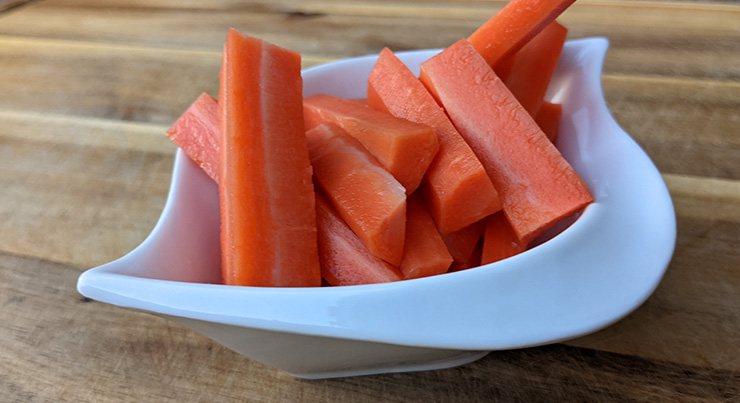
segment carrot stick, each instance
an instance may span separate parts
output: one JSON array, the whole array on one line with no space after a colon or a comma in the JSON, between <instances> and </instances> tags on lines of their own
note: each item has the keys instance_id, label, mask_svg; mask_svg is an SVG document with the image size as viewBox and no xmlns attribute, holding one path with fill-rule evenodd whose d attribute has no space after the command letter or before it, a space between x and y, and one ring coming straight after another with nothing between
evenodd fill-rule
<instances>
[{"instance_id":1,"label":"carrot stick","mask_svg":"<svg viewBox=\"0 0 740 403\"><path fill-rule=\"evenodd\" d=\"M401 275L397 270L387 263L370 253L354 232L347 225L321 195L316 193L316 211L318 230L318 246L322 277L331 285L336 286L367 284L396 281L401 280Z\"/></svg>"},{"instance_id":2,"label":"carrot stick","mask_svg":"<svg viewBox=\"0 0 740 403\"><path fill-rule=\"evenodd\" d=\"M422 185L427 204L440 232L447 233L458 230L499 210L501 205L497 192L478 159L439 106L423 85L414 75L387 47L381 52L378 60L368 79L368 103L371 107L414 122L430 126L435 130L439 140L439 150L429 166Z\"/></svg>"},{"instance_id":3,"label":"carrot stick","mask_svg":"<svg viewBox=\"0 0 740 403\"><path fill-rule=\"evenodd\" d=\"M567 34L568 30L556 21L553 21L521 49L517 52L509 77L503 81L524 108L530 115L535 116L542 103L549 84L558 62Z\"/></svg>"},{"instance_id":4,"label":"carrot stick","mask_svg":"<svg viewBox=\"0 0 740 403\"><path fill-rule=\"evenodd\" d=\"M562 105L545 101L541 105L535 118L535 121L551 142L555 143L558 134L560 119L562 111Z\"/></svg>"},{"instance_id":5,"label":"carrot stick","mask_svg":"<svg viewBox=\"0 0 740 403\"><path fill-rule=\"evenodd\" d=\"M503 213L496 213L486 219L485 230L481 260L481 264L489 264L513 256L526 250L527 244L520 242L508 221Z\"/></svg>"},{"instance_id":6,"label":"carrot stick","mask_svg":"<svg viewBox=\"0 0 740 403\"><path fill-rule=\"evenodd\" d=\"M407 198L407 212L406 235L403 260L399 267L404 279L424 277L445 273L449 268L453 259L440 235L433 219L423 202L421 195L417 192Z\"/></svg>"},{"instance_id":7,"label":"carrot stick","mask_svg":"<svg viewBox=\"0 0 740 403\"><path fill-rule=\"evenodd\" d=\"M454 260L448 272L453 272L465 270L481 266L482 245L483 241L481 236L475 244L472 252L468 260L464 261L460 261Z\"/></svg>"},{"instance_id":8,"label":"carrot stick","mask_svg":"<svg viewBox=\"0 0 740 403\"><path fill-rule=\"evenodd\" d=\"M371 254L356 235L327 203L324 197L317 194L316 199L318 239L318 250L322 276L331 286L365 284L401 280L401 274L392 266ZM171 130L176 135L173 139L190 157L203 155L201 166L204 170L211 167L218 168L219 140L217 106L217 101L204 93L183 115ZM209 175L218 183L219 179L218 175ZM208 139L215 138L217 142L203 140L204 135ZM207 123L213 123L215 121L215 130Z\"/></svg>"},{"instance_id":9,"label":"carrot stick","mask_svg":"<svg viewBox=\"0 0 740 403\"><path fill-rule=\"evenodd\" d=\"M397 118L386 112L377 111L363 104L326 95L315 95L304 100L304 117L307 130L325 122L337 124L359 141L406 189L407 194L411 194L419 185L439 146L437 136L433 129L428 126Z\"/></svg>"},{"instance_id":10,"label":"carrot stick","mask_svg":"<svg viewBox=\"0 0 740 403\"><path fill-rule=\"evenodd\" d=\"M477 49L490 66L494 66L505 57L517 51L526 43L560 15L563 11L571 5L575 0L511 0L508 4L468 37L468 41Z\"/></svg>"},{"instance_id":11,"label":"carrot stick","mask_svg":"<svg viewBox=\"0 0 740 403\"><path fill-rule=\"evenodd\" d=\"M207 93L202 93L180 117L167 132L167 136L177 145L212 178L217 182L219 181L218 146L220 140L218 110L218 101Z\"/></svg>"},{"instance_id":12,"label":"carrot stick","mask_svg":"<svg viewBox=\"0 0 740 403\"><path fill-rule=\"evenodd\" d=\"M221 135L219 186L221 213L222 268L224 281L230 285L275 286L321 286L321 280L317 248L315 199L311 178L312 173L302 121L302 87L300 55L230 29L224 46L220 93Z\"/></svg>"},{"instance_id":13,"label":"carrot stick","mask_svg":"<svg viewBox=\"0 0 740 403\"><path fill-rule=\"evenodd\" d=\"M512 53L498 61L495 66L492 67L501 80L505 81L511 73L518 52L516 53Z\"/></svg>"},{"instance_id":14,"label":"carrot stick","mask_svg":"<svg viewBox=\"0 0 740 403\"><path fill-rule=\"evenodd\" d=\"M482 239L485 227L485 218L457 231L447 234L441 234L448 250L455 261L459 263L465 263L470 261L477 243Z\"/></svg>"},{"instance_id":15,"label":"carrot stick","mask_svg":"<svg viewBox=\"0 0 740 403\"><path fill-rule=\"evenodd\" d=\"M397 180L393 178L361 144L338 126L331 124L322 124L306 132L310 158L314 171L314 180L337 212L355 233L372 254L397 267L402 261L405 236L406 197L404 189Z\"/></svg>"},{"instance_id":16,"label":"carrot stick","mask_svg":"<svg viewBox=\"0 0 740 403\"><path fill-rule=\"evenodd\" d=\"M486 62L467 41L461 40L421 65L421 80L444 107L454 124L479 158L496 188L503 203L503 210L512 225L517 236L522 242L527 243L546 229L558 221L592 202L593 198L584 183L497 76Z\"/></svg>"}]
</instances>

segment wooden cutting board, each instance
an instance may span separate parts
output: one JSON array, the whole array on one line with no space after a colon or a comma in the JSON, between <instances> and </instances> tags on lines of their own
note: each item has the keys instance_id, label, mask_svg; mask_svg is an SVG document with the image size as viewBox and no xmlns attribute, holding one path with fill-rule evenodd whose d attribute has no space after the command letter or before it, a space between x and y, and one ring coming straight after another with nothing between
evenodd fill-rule
<instances>
[{"instance_id":1,"label":"wooden cutting board","mask_svg":"<svg viewBox=\"0 0 740 403\"><path fill-rule=\"evenodd\" d=\"M468 35L506 2L477 0L396 2L335 0L315 1L137 1L45 0L0 2L0 341L0 401L421 401L579 401L583 400L696 401L729 401L740 398L740 6L735 2L580 0L559 19L570 29L569 38L606 36L611 42L603 77L604 92L615 118L649 154L663 174L674 200L679 224L676 253L661 286L645 304L619 323L589 336L550 346L494 353L470 365L449 370L320 381L303 381L238 355L200 335L162 319L85 299L75 291L76 278L82 271L122 256L143 241L160 215L168 189L175 147L163 136L166 129L200 92L217 93L221 45L229 26L303 53L305 67L340 58L375 53L386 45L395 50L442 47Z\"/></svg>"}]
</instances>

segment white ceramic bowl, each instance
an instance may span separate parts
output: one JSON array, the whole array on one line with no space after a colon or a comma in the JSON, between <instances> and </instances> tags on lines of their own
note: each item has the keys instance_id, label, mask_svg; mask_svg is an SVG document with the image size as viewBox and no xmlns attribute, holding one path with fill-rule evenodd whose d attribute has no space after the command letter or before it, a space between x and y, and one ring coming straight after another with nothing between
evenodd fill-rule
<instances>
[{"instance_id":1,"label":"white ceramic bowl","mask_svg":"<svg viewBox=\"0 0 740 403\"><path fill-rule=\"evenodd\" d=\"M329 288L260 288L217 285L220 267L218 187L181 152L177 153L170 193L161 218L148 238L131 253L113 262L84 272L78 280L78 291L89 298L162 316L199 332L248 357L286 371L298 377L317 378L442 368L471 362L494 350L518 348L556 342L593 332L620 319L640 305L655 290L671 258L675 244L676 228L672 201L659 172L638 145L616 124L606 107L601 88L601 69L609 42L602 38L568 41L547 97L564 105L558 147L586 182L596 199L573 225L547 242L516 257L470 270L397 283ZM377 56L368 56L331 63L304 71L304 94L326 93L347 98L365 97L366 79ZM398 54L418 72L418 64L436 53L433 49Z\"/></svg>"}]
</instances>

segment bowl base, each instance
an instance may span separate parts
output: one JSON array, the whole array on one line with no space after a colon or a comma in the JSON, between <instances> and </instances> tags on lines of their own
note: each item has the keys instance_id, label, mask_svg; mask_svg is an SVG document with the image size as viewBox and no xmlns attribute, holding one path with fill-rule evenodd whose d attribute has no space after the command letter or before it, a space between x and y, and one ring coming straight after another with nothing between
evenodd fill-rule
<instances>
[{"instance_id":1,"label":"bowl base","mask_svg":"<svg viewBox=\"0 0 740 403\"><path fill-rule=\"evenodd\" d=\"M282 332L210 322L166 315L159 315L196 331L249 358L285 371L298 378L309 379L335 378L375 374L431 370L447 368L463 365L484 357L490 351L474 351L420 347Z\"/></svg>"},{"instance_id":2,"label":"bowl base","mask_svg":"<svg viewBox=\"0 0 740 403\"><path fill-rule=\"evenodd\" d=\"M348 377L394 373L425 371L451 368L461 366L478 360L488 355L489 351L467 351L461 352L457 350L438 350L441 352L449 352L453 354L446 358L442 358L437 360L425 360L417 362L410 362L385 366L358 368L329 372L311 373L291 373L292 376L303 379L322 379Z\"/></svg>"}]
</instances>

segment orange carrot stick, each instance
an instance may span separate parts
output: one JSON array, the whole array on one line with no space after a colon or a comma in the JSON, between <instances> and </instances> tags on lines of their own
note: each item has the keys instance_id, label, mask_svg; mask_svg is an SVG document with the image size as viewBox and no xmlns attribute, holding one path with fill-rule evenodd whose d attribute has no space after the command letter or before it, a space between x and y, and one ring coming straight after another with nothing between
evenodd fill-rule
<instances>
[{"instance_id":1,"label":"orange carrot stick","mask_svg":"<svg viewBox=\"0 0 740 403\"><path fill-rule=\"evenodd\" d=\"M489 264L513 256L526 250L527 244L520 242L508 221L503 213L496 213L486 219L485 232L483 240L483 247L482 251L481 264Z\"/></svg>"},{"instance_id":2,"label":"orange carrot stick","mask_svg":"<svg viewBox=\"0 0 740 403\"><path fill-rule=\"evenodd\" d=\"M218 101L207 93L202 93L180 117L167 132L167 136L178 146L212 178L217 182L219 181L218 146L220 140L218 110Z\"/></svg>"},{"instance_id":3,"label":"orange carrot stick","mask_svg":"<svg viewBox=\"0 0 740 403\"><path fill-rule=\"evenodd\" d=\"M370 253L354 232L347 225L321 195L316 193L316 208L318 231L318 246L322 277L331 285L335 286L367 284L396 281L401 280L401 275L397 270L387 263Z\"/></svg>"},{"instance_id":4,"label":"orange carrot stick","mask_svg":"<svg viewBox=\"0 0 740 403\"><path fill-rule=\"evenodd\" d=\"M518 52L516 53L512 53L498 61L496 65L492 67L501 80L505 81L511 73Z\"/></svg>"},{"instance_id":5,"label":"orange carrot stick","mask_svg":"<svg viewBox=\"0 0 740 403\"><path fill-rule=\"evenodd\" d=\"M421 80L444 107L454 124L479 158L496 188L503 203L503 210L521 241L527 243L546 229L558 221L592 202L593 198L584 183L496 75L488 64L467 41L461 40L421 65Z\"/></svg>"},{"instance_id":6,"label":"orange carrot stick","mask_svg":"<svg viewBox=\"0 0 740 403\"><path fill-rule=\"evenodd\" d=\"M551 142L555 143L558 134L560 119L562 112L562 105L544 101L540 107L535 117L535 121Z\"/></svg>"},{"instance_id":7,"label":"orange carrot stick","mask_svg":"<svg viewBox=\"0 0 740 403\"><path fill-rule=\"evenodd\" d=\"M472 252L468 260L464 261L460 261L454 260L448 272L453 272L465 270L481 266L482 245L483 241L482 236L475 244Z\"/></svg>"},{"instance_id":8,"label":"orange carrot stick","mask_svg":"<svg viewBox=\"0 0 740 403\"><path fill-rule=\"evenodd\" d=\"M568 30L556 21L553 21L521 49L517 53L511 72L504 82L511 92L530 115L535 116L542 103L553 73L557 65L567 34Z\"/></svg>"},{"instance_id":9,"label":"orange carrot stick","mask_svg":"<svg viewBox=\"0 0 740 403\"><path fill-rule=\"evenodd\" d=\"M437 136L433 129L428 126L397 118L387 113L375 110L358 102L338 98L326 95L315 95L304 100L304 117L307 130L325 122L337 124L359 141L406 189L407 194L411 194L419 185L439 146Z\"/></svg>"},{"instance_id":10,"label":"orange carrot stick","mask_svg":"<svg viewBox=\"0 0 740 403\"><path fill-rule=\"evenodd\" d=\"M575 0L512 0L490 19L469 36L468 40L480 53L490 66L494 66L505 57L517 51L526 43L560 15L563 11L571 5Z\"/></svg>"},{"instance_id":11,"label":"orange carrot stick","mask_svg":"<svg viewBox=\"0 0 740 403\"><path fill-rule=\"evenodd\" d=\"M453 259L440 235L433 219L423 202L420 194L415 193L407 198L407 211L406 236L403 259L399 269L402 273L404 279L424 277L445 273L449 268Z\"/></svg>"},{"instance_id":12,"label":"orange carrot stick","mask_svg":"<svg viewBox=\"0 0 740 403\"><path fill-rule=\"evenodd\" d=\"M459 263L469 262L474 251L476 244L482 239L485 227L485 218L457 231L447 234L441 234L448 250L455 261Z\"/></svg>"},{"instance_id":13,"label":"orange carrot stick","mask_svg":"<svg viewBox=\"0 0 740 403\"><path fill-rule=\"evenodd\" d=\"M497 192L478 159L434 99L419 80L387 47L381 52L378 60L368 79L368 103L373 108L390 113L394 116L430 126L435 129L439 140L439 150L428 169L422 186L429 209L441 233L447 233L458 230L499 210L501 205Z\"/></svg>"},{"instance_id":14,"label":"orange carrot stick","mask_svg":"<svg viewBox=\"0 0 740 403\"><path fill-rule=\"evenodd\" d=\"M362 145L338 126L331 124L322 124L306 132L310 158L314 171L314 180L337 212L362 241L371 253L396 267L402 262L405 232L406 198L405 191L398 181L390 175Z\"/></svg>"},{"instance_id":15,"label":"orange carrot stick","mask_svg":"<svg viewBox=\"0 0 740 403\"><path fill-rule=\"evenodd\" d=\"M222 268L224 281L230 285L275 286L321 286L317 247L315 199L311 178L312 173L302 121L302 87L300 55L230 29L224 47L220 91L221 135L219 186L221 213Z\"/></svg>"},{"instance_id":16,"label":"orange carrot stick","mask_svg":"<svg viewBox=\"0 0 740 403\"><path fill-rule=\"evenodd\" d=\"M401 276L397 269L371 254L356 235L328 204L324 198L317 194L316 201L319 257L322 275L332 285L348 285L365 284L400 280ZM194 154L203 156L200 166L204 169L218 166L219 138L216 109L205 106L217 106L217 101L208 95L200 97L176 123L174 132L176 143L189 155ZM218 140L214 143L209 140L202 144L204 135ZM216 121L215 132L207 123ZM218 175L210 176L218 183ZM196 122L186 124L190 120Z\"/></svg>"}]
</instances>

